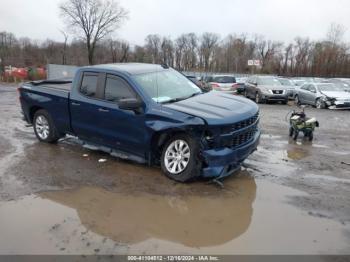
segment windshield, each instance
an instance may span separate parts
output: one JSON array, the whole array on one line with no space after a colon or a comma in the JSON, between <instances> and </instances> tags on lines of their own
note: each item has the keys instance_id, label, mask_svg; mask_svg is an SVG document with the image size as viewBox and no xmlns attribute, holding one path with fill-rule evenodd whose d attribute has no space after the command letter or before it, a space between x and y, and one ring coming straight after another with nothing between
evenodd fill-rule
<instances>
[{"instance_id":1,"label":"windshield","mask_svg":"<svg viewBox=\"0 0 350 262\"><path fill-rule=\"evenodd\" d=\"M279 79L279 81L282 85L287 86L294 86L294 84L292 83L293 82L287 79Z\"/></svg>"},{"instance_id":2,"label":"windshield","mask_svg":"<svg viewBox=\"0 0 350 262\"><path fill-rule=\"evenodd\" d=\"M236 81L235 77L227 76L218 76L213 78L213 82L220 83L236 83Z\"/></svg>"},{"instance_id":3,"label":"windshield","mask_svg":"<svg viewBox=\"0 0 350 262\"><path fill-rule=\"evenodd\" d=\"M344 90L340 88L335 86L334 84L320 84L319 86L318 84L318 89L321 91L342 91Z\"/></svg>"},{"instance_id":4,"label":"windshield","mask_svg":"<svg viewBox=\"0 0 350 262\"><path fill-rule=\"evenodd\" d=\"M275 78L269 77L265 77L263 78L259 78L258 80L258 84L261 85L266 85L279 86L282 84Z\"/></svg>"},{"instance_id":5,"label":"windshield","mask_svg":"<svg viewBox=\"0 0 350 262\"><path fill-rule=\"evenodd\" d=\"M197 86L190 80L183 75L172 69L156 72L142 74L133 76L135 80L146 92L153 100L159 103L163 103L173 101L185 99L193 95L201 93L201 89Z\"/></svg>"}]
</instances>

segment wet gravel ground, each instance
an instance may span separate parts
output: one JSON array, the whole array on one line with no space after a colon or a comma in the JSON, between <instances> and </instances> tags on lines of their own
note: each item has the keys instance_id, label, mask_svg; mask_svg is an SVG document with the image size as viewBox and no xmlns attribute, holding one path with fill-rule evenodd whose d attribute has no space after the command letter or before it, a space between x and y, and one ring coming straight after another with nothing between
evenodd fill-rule
<instances>
[{"instance_id":1,"label":"wet gravel ground","mask_svg":"<svg viewBox=\"0 0 350 262\"><path fill-rule=\"evenodd\" d=\"M275 104L261 105L261 127L263 132L258 150L246 160L242 171L224 181L224 188L202 181L186 184L177 183L164 177L158 168L145 166L117 159L103 153L82 148L73 137L65 138L55 145L39 143L34 136L33 130L22 121L15 86L0 84L0 254L156 254L160 253L177 254L205 253L216 254L350 254L350 111L320 110L308 108L306 113L319 119L320 127L315 131L313 143L301 138L295 142L288 137L288 124L284 118L295 106ZM99 159L107 159L102 164Z\"/></svg>"}]
</instances>

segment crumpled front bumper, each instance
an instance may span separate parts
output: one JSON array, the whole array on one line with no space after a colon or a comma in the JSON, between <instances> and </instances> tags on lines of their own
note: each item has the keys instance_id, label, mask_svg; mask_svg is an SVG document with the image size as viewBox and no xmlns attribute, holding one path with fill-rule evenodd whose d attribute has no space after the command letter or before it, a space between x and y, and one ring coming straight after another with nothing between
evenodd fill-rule
<instances>
[{"instance_id":1,"label":"crumpled front bumper","mask_svg":"<svg viewBox=\"0 0 350 262\"><path fill-rule=\"evenodd\" d=\"M212 149L203 151L202 154L207 167L203 168L202 175L204 177L221 178L230 175L240 168L241 164L251 153L255 151L259 143L261 133L259 129L254 136L252 140L241 146L233 149L227 147L219 149Z\"/></svg>"}]
</instances>

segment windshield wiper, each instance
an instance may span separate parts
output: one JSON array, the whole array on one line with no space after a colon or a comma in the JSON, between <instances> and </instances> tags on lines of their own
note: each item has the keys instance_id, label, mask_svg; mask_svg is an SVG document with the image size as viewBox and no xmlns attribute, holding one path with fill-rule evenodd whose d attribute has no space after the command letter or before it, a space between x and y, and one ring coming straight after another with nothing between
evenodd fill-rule
<instances>
[{"instance_id":1,"label":"windshield wiper","mask_svg":"<svg viewBox=\"0 0 350 262\"><path fill-rule=\"evenodd\" d=\"M162 102L162 104L172 103L177 102L188 99L189 98L193 97L197 95L202 94L201 92L196 92L198 93L194 93L189 96L183 97L175 98Z\"/></svg>"}]
</instances>

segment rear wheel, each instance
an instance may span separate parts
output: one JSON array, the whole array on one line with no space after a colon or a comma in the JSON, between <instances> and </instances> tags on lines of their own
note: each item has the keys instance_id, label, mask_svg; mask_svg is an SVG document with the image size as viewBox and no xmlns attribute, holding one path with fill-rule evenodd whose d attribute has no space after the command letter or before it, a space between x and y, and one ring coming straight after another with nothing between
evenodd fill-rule
<instances>
[{"instance_id":1,"label":"rear wheel","mask_svg":"<svg viewBox=\"0 0 350 262\"><path fill-rule=\"evenodd\" d=\"M310 132L308 135L308 140L311 141L313 140L313 132Z\"/></svg>"},{"instance_id":2,"label":"rear wheel","mask_svg":"<svg viewBox=\"0 0 350 262\"><path fill-rule=\"evenodd\" d=\"M289 130L289 136L292 137L294 132L294 131L293 127L290 127Z\"/></svg>"},{"instance_id":3,"label":"rear wheel","mask_svg":"<svg viewBox=\"0 0 350 262\"><path fill-rule=\"evenodd\" d=\"M199 152L199 143L187 134L180 134L174 136L169 139L163 148L161 158L161 167L164 174L170 178L177 181L182 182L186 182L191 180L200 175L201 167L201 162L198 158Z\"/></svg>"},{"instance_id":4,"label":"rear wheel","mask_svg":"<svg viewBox=\"0 0 350 262\"><path fill-rule=\"evenodd\" d=\"M39 141L40 141L48 143L53 143L57 141L60 137L60 136L49 113L45 110L38 110L35 114L33 120L33 126L35 134Z\"/></svg>"}]
</instances>

